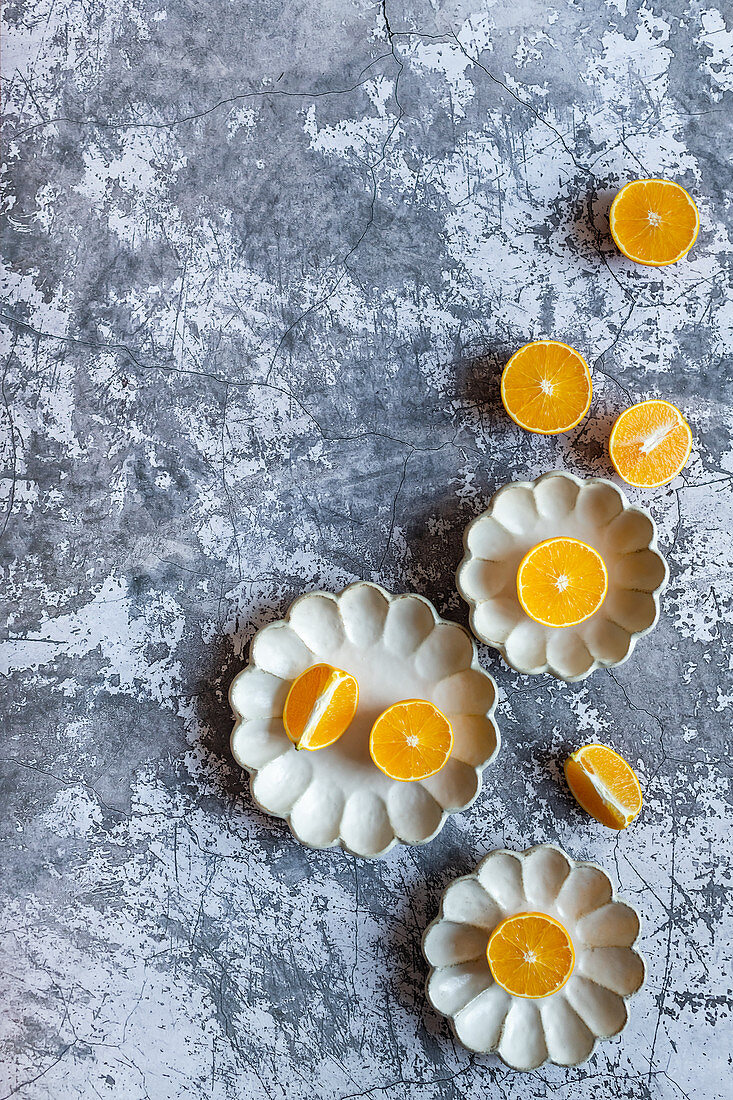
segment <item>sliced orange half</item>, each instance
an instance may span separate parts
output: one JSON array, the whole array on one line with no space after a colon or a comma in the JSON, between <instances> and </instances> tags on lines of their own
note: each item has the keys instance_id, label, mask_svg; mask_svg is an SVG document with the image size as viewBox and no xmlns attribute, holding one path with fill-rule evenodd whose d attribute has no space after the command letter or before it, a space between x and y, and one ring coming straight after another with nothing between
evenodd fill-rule
<instances>
[{"instance_id":1,"label":"sliced orange half","mask_svg":"<svg viewBox=\"0 0 733 1100\"><path fill-rule=\"evenodd\" d=\"M369 747L372 760L379 769L392 779L403 781L413 781L425 779L439 772L449 759L453 746L453 732L451 724L444 714L430 702L414 699L397 702L381 714L371 730Z\"/></svg>"},{"instance_id":2,"label":"sliced orange half","mask_svg":"<svg viewBox=\"0 0 733 1100\"><path fill-rule=\"evenodd\" d=\"M699 229L699 214L696 204L686 190L677 183L660 179L641 179L626 184L615 197L610 210L610 228L615 243L625 256L635 262L649 266L665 266L676 262L687 254L695 242Z\"/></svg>"},{"instance_id":3,"label":"sliced orange half","mask_svg":"<svg viewBox=\"0 0 733 1100\"><path fill-rule=\"evenodd\" d=\"M543 542L531 548L520 563L517 574L517 591L519 600L525 612L539 623L553 627L565 627L580 624L597 611L604 601L608 588L608 574L602 557L595 549L575 538L557 537Z\"/></svg>"},{"instance_id":4,"label":"sliced orange half","mask_svg":"<svg viewBox=\"0 0 733 1100\"><path fill-rule=\"evenodd\" d=\"M504 368L501 381L501 398L507 413L522 428L540 434L557 434L568 431L576 425L588 411L592 395L591 375L586 362L578 352L564 343L547 340L526 344L514 354Z\"/></svg>"},{"instance_id":5,"label":"sliced orange half","mask_svg":"<svg viewBox=\"0 0 733 1100\"><path fill-rule=\"evenodd\" d=\"M357 682L353 676L328 664L323 663L309 667L294 681L287 696L283 713L284 726L288 736L298 749L317 750L331 745L341 737L351 722L357 709L359 692Z\"/></svg>"},{"instance_id":6,"label":"sliced orange half","mask_svg":"<svg viewBox=\"0 0 733 1100\"><path fill-rule=\"evenodd\" d=\"M650 400L633 406L622 413L614 423L609 440L609 454L616 471L628 483L637 486L652 487L666 484L679 474L689 458L692 445L692 434L688 423L682 414L674 405L662 400Z\"/></svg>"},{"instance_id":7,"label":"sliced orange half","mask_svg":"<svg viewBox=\"0 0 733 1100\"><path fill-rule=\"evenodd\" d=\"M565 985L573 972L575 957L572 941L567 931L559 921L541 912L527 912L508 917L493 930L487 946L487 957L492 974L496 982L512 995L527 998L543 998L555 993Z\"/></svg>"},{"instance_id":8,"label":"sliced orange half","mask_svg":"<svg viewBox=\"0 0 733 1100\"><path fill-rule=\"evenodd\" d=\"M642 793L638 779L634 771L624 758L603 744L590 744L579 749L565 761L564 770L570 790L582 808L601 823L613 829L620 830L626 828L642 809Z\"/></svg>"}]
</instances>

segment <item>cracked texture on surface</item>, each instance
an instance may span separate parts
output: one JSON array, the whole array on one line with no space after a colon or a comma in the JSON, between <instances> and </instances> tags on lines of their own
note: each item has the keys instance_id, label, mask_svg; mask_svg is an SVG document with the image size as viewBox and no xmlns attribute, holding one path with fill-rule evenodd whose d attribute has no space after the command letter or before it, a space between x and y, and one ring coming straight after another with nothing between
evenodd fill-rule
<instances>
[{"instance_id":1,"label":"cracked texture on surface","mask_svg":"<svg viewBox=\"0 0 733 1100\"><path fill-rule=\"evenodd\" d=\"M280 5L182 0L30 0L4 6L5 149L0 468L3 581L0 929L0 1097L46 1100L85 1098L463 1098L552 1095L708 1100L725 1096L730 1050L730 789L731 497L730 124L731 12L718 2L449 3L285 0ZM613 418L630 403L658 394L679 404L694 430L693 458L671 486L628 496L653 512L671 572L658 627L625 665L573 686L514 674L487 648L480 657L498 681L503 746L477 802L424 850L399 849L377 864L299 846L282 823L259 814L228 751L227 689L253 634L307 588L339 589L357 576L428 596L445 617L467 621L453 582L464 527L502 483L560 467L583 476L612 476L605 445ZM577 1069L549 1068L521 1080L494 1059L465 1052L426 1002L420 940L446 883L495 846L523 848L546 840L605 867L640 911L649 976L625 1031ZM589 416L566 437L523 434L501 411L499 370L518 345L545 335L571 343L591 364L595 393ZM688 258L670 269L639 269L617 254L607 232L608 205L621 183L647 174L676 178L699 200L702 231ZM597 735L624 754L640 773L647 804L629 832L610 836L575 807L561 779L564 755Z\"/></svg>"}]
</instances>

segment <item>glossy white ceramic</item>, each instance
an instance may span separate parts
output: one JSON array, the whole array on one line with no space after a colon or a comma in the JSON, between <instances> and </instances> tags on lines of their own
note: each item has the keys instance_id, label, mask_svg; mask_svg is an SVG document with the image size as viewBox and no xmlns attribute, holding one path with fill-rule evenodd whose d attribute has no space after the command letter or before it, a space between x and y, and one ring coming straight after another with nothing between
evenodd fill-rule
<instances>
[{"instance_id":1,"label":"glossy white ceramic","mask_svg":"<svg viewBox=\"0 0 733 1100\"><path fill-rule=\"evenodd\" d=\"M617 898L610 878L595 864L575 861L555 845L542 845L518 853L502 849L490 852L471 875L456 879L444 892L438 917L423 934L423 951L430 967L426 995L435 1009L449 1018L458 1039L473 1052L494 1052L515 1070L535 1070L548 1061L570 1067L588 1059L597 1041L618 1034L627 1025L627 999L641 987L645 978L645 962L633 947L639 931L639 917L633 907ZM524 911L543 911L561 922L570 935L576 955L572 976L558 993L539 999L512 996L494 981L485 955L490 934L505 917Z\"/></svg>"},{"instance_id":2,"label":"glossy white ceramic","mask_svg":"<svg viewBox=\"0 0 733 1100\"><path fill-rule=\"evenodd\" d=\"M579 681L598 668L620 665L629 657L639 639L653 629L659 617L660 595L668 580L668 565L658 549L655 523L646 511L630 504L623 491L610 481L598 478L583 479L555 470L533 481L508 483L493 496L488 508L468 525L464 534L464 556L457 570L457 588L470 607L471 627L478 638L499 650L507 664L523 674L549 673L567 681ZM536 622L524 612L516 592L516 575L519 564L530 547L555 536L574 537L592 546L602 555L608 571L609 589L600 610L576 627L552 628Z\"/></svg>"},{"instance_id":3,"label":"glossy white ceramic","mask_svg":"<svg viewBox=\"0 0 733 1100\"><path fill-rule=\"evenodd\" d=\"M285 619L264 627L253 637L249 665L231 682L230 701L236 720L231 739L232 755L251 775L252 798L265 812L286 819L295 837L315 849L338 845L359 856L383 856L395 843L422 844L438 834L449 814L467 808L480 792L483 770L499 750L500 738L494 719L496 696L494 680L479 666L474 642L465 628L442 619L429 601L415 594L393 595L374 583L356 582L337 595L319 591L296 599ZM397 782L384 775L371 761L368 744L372 723L391 703L410 698L427 699L440 708L452 722L455 741L450 760L437 775L419 782ZM348 730L334 745L314 752L296 751L285 733L282 720L283 706L290 684L305 668L324 661L355 675L360 687L359 708Z\"/></svg>"}]
</instances>

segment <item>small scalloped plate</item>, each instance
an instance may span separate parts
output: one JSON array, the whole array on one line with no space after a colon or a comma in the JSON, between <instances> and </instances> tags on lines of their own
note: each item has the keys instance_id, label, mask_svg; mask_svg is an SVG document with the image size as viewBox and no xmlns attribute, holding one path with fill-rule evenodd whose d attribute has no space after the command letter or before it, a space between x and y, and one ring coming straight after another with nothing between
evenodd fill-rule
<instances>
[{"instance_id":1,"label":"small scalloped plate","mask_svg":"<svg viewBox=\"0 0 733 1100\"><path fill-rule=\"evenodd\" d=\"M266 813L286 819L294 836L313 849L338 845L356 855L372 858L385 854L395 843L422 844L434 838L450 814L468 808L481 790L482 772L498 752L501 737L494 721L496 690L492 677L479 666L474 640L464 628L441 618L428 600L415 594L394 595L370 582L355 582L336 595L315 591L294 601L285 619L265 626L253 637L249 665L232 680L229 696L236 721L231 738L232 754L250 774L253 801ZM369 735L374 721L389 705L409 697L432 701L451 720L455 739L451 758L439 773L423 781L401 782L390 779L374 766L369 753ZM312 752L297 751L285 732L282 719L284 702L291 683L306 667L319 662L326 662L353 674L359 683L359 706L349 729L333 746Z\"/></svg>"},{"instance_id":2,"label":"small scalloped plate","mask_svg":"<svg viewBox=\"0 0 733 1100\"><path fill-rule=\"evenodd\" d=\"M596 864L574 861L556 845L546 844L515 853L502 848L489 853L472 874L454 880L444 892L438 916L423 934L423 952L431 968L426 987L428 1000L439 1013L448 1017L458 1040L474 1052L495 1052L511 1069L533 1071L547 1062L574 1067L590 1057L597 1041L619 1034L628 1023L627 1000L642 987L646 972L644 958L632 948L641 927L635 908L617 898L611 878ZM485 952L491 932L506 917L524 911L541 911L560 921L570 935L575 953L575 967L567 983L555 994L539 999L512 996L494 981Z\"/></svg>"},{"instance_id":3,"label":"small scalloped plate","mask_svg":"<svg viewBox=\"0 0 733 1100\"><path fill-rule=\"evenodd\" d=\"M657 547L656 525L647 511L631 505L623 491L605 478L584 479L554 470L531 482L510 482L495 493L487 509L469 524L464 533L465 553L456 574L457 590L469 605L471 626L478 639L499 650L506 663L520 673L536 675L545 672L569 682L581 680L598 668L617 666L627 660L639 639L651 631L659 619L660 595L669 578L667 563ZM516 572L523 557L532 546L556 536L574 537L594 547L602 555L608 571L609 583L607 596L598 611L579 625L560 628L545 627L528 616L520 604L516 589Z\"/></svg>"}]
</instances>

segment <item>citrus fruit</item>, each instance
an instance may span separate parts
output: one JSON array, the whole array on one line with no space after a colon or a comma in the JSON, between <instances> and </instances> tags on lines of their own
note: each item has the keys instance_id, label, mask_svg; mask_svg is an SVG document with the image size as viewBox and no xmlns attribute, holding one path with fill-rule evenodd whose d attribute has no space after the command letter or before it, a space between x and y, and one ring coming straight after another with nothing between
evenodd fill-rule
<instances>
[{"instance_id":1,"label":"citrus fruit","mask_svg":"<svg viewBox=\"0 0 733 1100\"><path fill-rule=\"evenodd\" d=\"M543 998L555 993L565 985L573 971L575 959L574 948L569 934L560 922L541 912L527 912L508 917L494 929L487 944L487 957L492 974L496 982L512 995L527 998Z\"/></svg>"},{"instance_id":2,"label":"citrus fruit","mask_svg":"<svg viewBox=\"0 0 733 1100\"><path fill-rule=\"evenodd\" d=\"M431 703L423 700L412 699L399 702L391 706L378 717L371 730L369 746L371 757L376 766L390 778L402 781L412 781L424 779L437 773L447 762L453 747L453 731L450 722L440 710Z\"/></svg>"},{"instance_id":3,"label":"citrus fruit","mask_svg":"<svg viewBox=\"0 0 733 1100\"><path fill-rule=\"evenodd\" d=\"M574 626L590 617L602 604L608 590L608 574L602 557L595 549L576 539L565 537L557 537L540 543L529 550L520 563L517 573L517 591L519 600L525 612L537 622L553 627Z\"/></svg>"},{"instance_id":4,"label":"citrus fruit","mask_svg":"<svg viewBox=\"0 0 733 1100\"><path fill-rule=\"evenodd\" d=\"M668 483L682 470L689 457L692 444L692 434L686 419L674 405L662 400L649 400L633 406L620 414L613 426L609 441L609 454L616 471L624 480L633 485L651 487Z\"/></svg>"},{"instance_id":5,"label":"citrus fruit","mask_svg":"<svg viewBox=\"0 0 733 1100\"><path fill-rule=\"evenodd\" d=\"M329 746L339 739L348 727L356 712L359 693L357 681L351 675L328 664L315 664L306 670L293 682L286 699L283 714L283 720L286 733L298 749L315 750Z\"/></svg>"},{"instance_id":6,"label":"citrus fruit","mask_svg":"<svg viewBox=\"0 0 733 1100\"><path fill-rule=\"evenodd\" d=\"M576 800L594 818L610 828L618 830L626 828L642 809L642 794L637 776L625 759L603 744L589 744L576 751L565 761L564 770L569 787Z\"/></svg>"},{"instance_id":7,"label":"citrus fruit","mask_svg":"<svg viewBox=\"0 0 733 1100\"><path fill-rule=\"evenodd\" d=\"M699 229L699 214L696 204L684 188L674 182L658 179L641 179L626 184L615 197L610 210L610 228L615 243L625 256L635 262L650 266L664 266L676 262L687 254L696 240Z\"/></svg>"},{"instance_id":8,"label":"citrus fruit","mask_svg":"<svg viewBox=\"0 0 733 1100\"><path fill-rule=\"evenodd\" d=\"M519 426L538 434L557 434L568 431L576 425L588 411L592 394L592 382L587 364L577 351L561 342L546 340L526 344L513 355L504 369L501 380L501 398L507 413Z\"/></svg>"}]
</instances>

